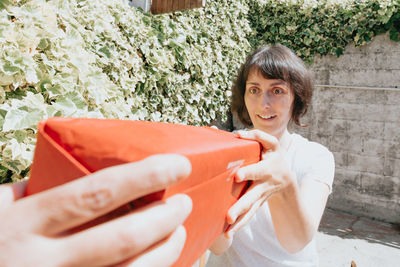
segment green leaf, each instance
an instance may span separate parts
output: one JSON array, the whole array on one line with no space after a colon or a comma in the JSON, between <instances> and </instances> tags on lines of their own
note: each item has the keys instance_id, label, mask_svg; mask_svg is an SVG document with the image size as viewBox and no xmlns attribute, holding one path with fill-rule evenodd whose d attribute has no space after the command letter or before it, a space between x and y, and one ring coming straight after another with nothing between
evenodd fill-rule
<instances>
[{"instance_id":1,"label":"green leaf","mask_svg":"<svg viewBox=\"0 0 400 267\"><path fill-rule=\"evenodd\" d=\"M26 91L23 90L19 88L13 91L7 92L6 93L6 98L9 99L20 99L18 100L24 99L22 98L26 96Z\"/></svg>"},{"instance_id":2,"label":"green leaf","mask_svg":"<svg viewBox=\"0 0 400 267\"><path fill-rule=\"evenodd\" d=\"M36 129L37 124L41 119L42 121L44 113L40 110L35 109L28 112L28 111L21 109L12 109L6 114L3 125L3 131L8 132L6 131L28 129L26 128Z\"/></svg>"},{"instance_id":3,"label":"green leaf","mask_svg":"<svg viewBox=\"0 0 400 267\"><path fill-rule=\"evenodd\" d=\"M20 161L16 160L3 160L2 162L2 166L3 166L18 174L22 171L21 169L22 165L21 165Z\"/></svg>"},{"instance_id":4,"label":"green leaf","mask_svg":"<svg viewBox=\"0 0 400 267\"><path fill-rule=\"evenodd\" d=\"M13 75L18 73L22 70L18 67L13 65L12 66L10 62L6 62L3 66L3 70L6 75Z\"/></svg>"},{"instance_id":5,"label":"green leaf","mask_svg":"<svg viewBox=\"0 0 400 267\"><path fill-rule=\"evenodd\" d=\"M342 47L339 47L335 49L335 53L337 57L338 55L338 57L343 54L344 50Z\"/></svg>"},{"instance_id":6,"label":"green leaf","mask_svg":"<svg viewBox=\"0 0 400 267\"><path fill-rule=\"evenodd\" d=\"M108 48L104 46L105 47L100 48L99 51L100 52L108 58L112 57L111 56L111 54Z\"/></svg>"},{"instance_id":7,"label":"green leaf","mask_svg":"<svg viewBox=\"0 0 400 267\"><path fill-rule=\"evenodd\" d=\"M0 165L0 184L2 183L6 183L10 182L10 180L8 176L8 168L4 167L5 166ZM0 159L1 161L1 157Z\"/></svg>"},{"instance_id":8,"label":"green leaf","mask_svg":"<svg viewBox=\"0 0 400 267\"><path fill-rule=\"evenodd\" d=\"M7 6L11 3L7 0L0 0L0 10L7 8Z\"/></svg>"},{"instance_id":9,"label":"green leaf","mask_svg":"<svg viewBox=\"0 0 400 267\"><path fill-rule=\"evenodd\" d=\"M76 116L77 113L87 107L87 103L76 93L75 92L71 92L64 96L59 97L53 105L53 106L56 110L61 111L64 116Z\"/></svg>"},{"instance_id":10,"label":"green leaf","mask_svg":"<svg viewBox=\"0 0 400 267\"><path fill-rule=\"evenodd\" d=\"M3 109L0 109L0 116L4 119L7 113L7 111Z\"/></svg>"},{"instance_id":11,"label":"green leaf","mask_svg":"<svg viewBox=\"0 0 400 267\"><path fill-rule=\"evenodd\" d=\"M51 44L49 39L47 38L42 38L39 43L38 46L39 49L43 51L50 49L50 44Z\"/></svg>"},{"instance_id":12,"label":"green leaf","mask_svg":"<svg viewBox=\"0 0 400 267\"><path fill-rule=\"evenodd\" d=\"M390 39L394 41L399 42L400 32L398 30L392 29L391 31L390 29L389 36L390 34Z\"/></svg>"},{"instance_id":13,"label":"green leaf","mask_svg":"<svg viewBox=\"0 0 400 267\"><path fill-rule=\"evenodd\" d=\"M15 132L14 130L14 135L13 135L16 140L20 143L22 143L25 139L27 136L27 132L22 130L16 130Z\"/></svg>"}]
</instances>

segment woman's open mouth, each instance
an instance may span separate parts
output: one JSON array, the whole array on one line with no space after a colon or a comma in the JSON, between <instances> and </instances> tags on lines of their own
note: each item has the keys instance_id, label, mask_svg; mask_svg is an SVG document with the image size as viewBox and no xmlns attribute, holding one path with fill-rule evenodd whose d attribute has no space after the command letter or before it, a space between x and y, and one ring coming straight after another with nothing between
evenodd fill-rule
<instances>
[{"instance_id":1,"label":"woman's open mouth","mask_svg":"<svg viewBox=\"0 0 400 267\"><path fill-rule=\"evenodd\" d=\"M268 116L260 115L258 114L257 116L261 119L265 121L269 121L273 120L276 116L277 115L272 115Z\"/></svg>"}]
</instances>

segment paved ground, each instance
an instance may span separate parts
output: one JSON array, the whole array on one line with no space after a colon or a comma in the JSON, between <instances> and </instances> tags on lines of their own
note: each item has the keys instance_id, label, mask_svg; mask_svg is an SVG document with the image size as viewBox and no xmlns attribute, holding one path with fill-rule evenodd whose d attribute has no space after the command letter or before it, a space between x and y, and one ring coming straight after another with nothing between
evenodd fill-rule
<instances>
[{"instance_id":1,"label":"paved ground","mask_svg":"<svg viewBox=\"0 0 400 267\"><path fill-rule=\"evenodd\" d=\"M372 220L328 209L326 209L317 236L317 242L320 259L320 267L350 267L353 260L356 267L400 267L400 227L398 226Z\"/></svg>"}]
</instances>

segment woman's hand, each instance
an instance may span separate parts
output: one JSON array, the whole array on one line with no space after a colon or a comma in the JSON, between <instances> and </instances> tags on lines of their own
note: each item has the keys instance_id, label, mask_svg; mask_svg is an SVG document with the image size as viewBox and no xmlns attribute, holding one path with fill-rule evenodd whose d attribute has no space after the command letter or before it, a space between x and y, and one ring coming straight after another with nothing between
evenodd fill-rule
<instances>
[{"instance_id":1,"label":"woman's hand","mask_svg":"<svg viewBox=\"0 0 400 267\"><path fill-rule=\"evenodd\" d=\"M240 168L236 174L235 180L238 182L249 180L253 181L253 183L244 195L232 206L228 212L227 220L231 225L226 233L226 238L232 238L234 233L243 227L253 216L261 205L270 197L277 194L285 194L286 191L295 184L295 176L284 159L284 150L281 146L277 138L259 130L253 130L249 131L239 131L238 133L241 138L253 140L260 142L263 148L262 153L262 158L260 162Z\"/></svg>"},{"instance_id":2,"label":"woman's hand","mask_svg":"<svg viewBox=\"0 0 400 267\"><path fill-rule=\"evenodd\" d=\"M250 220L260 206L267 200L276 236L281 245L290 253L296 253L305 247L312 239L318 228L326 203L329 193L329 187L318 179L325 180L317 174L311 173L316 176L302 181L298 186L296 175L292 172L284 158L286 151L280 144L276 138L261 131L257 130L245 132L240 132L239 135L243 138L259 141L263 145L262 160L258 163L241 168L236 174L236 181L252 180L254 182L249 189L230 209L227 217L228 221L231 225L229 229L226 233L226 238L232 238L233 235ZM329 160L329 158L325 158L322 160ZM315 162L312 164L319 164Z\"/></svg>"},{"instance_id":3,"label":"woman's hand","mask_svg":"<svg viewBox=\"0 0 400 267\"><path fill-rule=\"evenodd\" d=\"M173 264L179 256L185 243L186 233L182 224L191 211L192 203L187 195L175 195L163 202L153 203L129 214L74 234L61 234L70 229L89 221L139 197L161 190L189 175L191 171L191 164L186 158L176 155L160 155L151 157L139 162L127 164L105 169L88 176L29 197L24 198L25 182L0 186L0 262L6 266L102 266L106 265L159 266L168 266Z\"/></svg>"}]
</instances>

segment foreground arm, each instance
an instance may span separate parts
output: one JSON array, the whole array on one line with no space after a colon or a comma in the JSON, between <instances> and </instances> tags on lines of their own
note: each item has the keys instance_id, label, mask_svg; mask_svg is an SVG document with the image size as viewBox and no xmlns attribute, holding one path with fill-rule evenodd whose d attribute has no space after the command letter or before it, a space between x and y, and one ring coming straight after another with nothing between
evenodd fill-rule
<instances>
[{"instance_id":1,"label":"foreground arm","mask_svg":"<svg viewBox=\"0 0 400 267\"><path fill-rule=\"evenodd\" d=\"M162 189L188 176L191 170L190 162L185 157L174 155L152 156L140 162L122 165L102 170L91 175L26 198L22 198L25 188L25 182L0 186L0 260L5 266L100 266L117 264L139 266L167 266L173 264L179 256L186 238L186 233L182 224L191 211L191 199L185 195L176 195L163 202L153 203L129 214L74 234L68 234L68 230L109 212L122 205L137 198Z\"/></svg>"}]
</instances>

